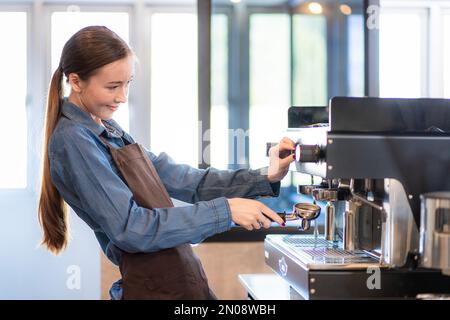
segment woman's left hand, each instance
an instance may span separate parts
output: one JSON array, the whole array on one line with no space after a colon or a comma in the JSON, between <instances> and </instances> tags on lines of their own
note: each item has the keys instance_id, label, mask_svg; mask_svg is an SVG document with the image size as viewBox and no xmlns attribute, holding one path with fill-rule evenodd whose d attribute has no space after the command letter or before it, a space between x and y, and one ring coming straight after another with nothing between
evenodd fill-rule
<instances>
[{"instance_id":1,"label":"woman's left hand","mask_svg":"<svg viewBox=\"0 0 450 320\"><path fill-rule=\"evenodd\" d=\"M294 152L295 148L295 144L289 137L284 137L277 145L272 147L269 151L270 163L268 170L268 179L270 183L275 183L281 181L285 177L289 170L290 163L294 161L295 157ZM287 156L283 157L283 154L288 154Z\"/></svg>"}]
</instances>

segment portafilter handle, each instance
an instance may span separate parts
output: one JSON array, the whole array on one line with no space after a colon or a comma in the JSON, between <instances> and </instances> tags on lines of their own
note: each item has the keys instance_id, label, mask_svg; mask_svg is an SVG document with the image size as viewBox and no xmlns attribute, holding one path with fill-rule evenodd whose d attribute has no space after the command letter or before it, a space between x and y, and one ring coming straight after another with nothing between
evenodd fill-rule
<instances>
[{"instance_id":1,"label":"portafilter handle","mask_svg":"<svg viewBox=\"0 0 450 320\"><path fill-rule=\"evenodd\" d=\"M302 218L294 213L288 213L285 212L281 213L276 213L282 218L284 222L289 221L291 221L300 220L300 224L298 227L298 229L302 231L306 231L309 230L310 226L310 220ZM272 221L273 221L270 217L269 219Z\"/></svg>"}]
</instances>

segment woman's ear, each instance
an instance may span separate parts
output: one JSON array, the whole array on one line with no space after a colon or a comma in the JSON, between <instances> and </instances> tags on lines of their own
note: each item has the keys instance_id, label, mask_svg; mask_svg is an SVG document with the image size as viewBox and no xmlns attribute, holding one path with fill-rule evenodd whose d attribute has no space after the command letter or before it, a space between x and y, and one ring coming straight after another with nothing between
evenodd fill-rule
<instances>
[{"instance_id":1,"label":"woman's ear","mask_svg":"<svg viewBox=\"0 0 450 320\"><path fill-rule=\"evenodd\" d=\"M71 87L72 91L77 93L81 93L82 89L82 81L76 73L70 73L68 76L68 80L69 84Z\"/></svg>"}]
</instances>

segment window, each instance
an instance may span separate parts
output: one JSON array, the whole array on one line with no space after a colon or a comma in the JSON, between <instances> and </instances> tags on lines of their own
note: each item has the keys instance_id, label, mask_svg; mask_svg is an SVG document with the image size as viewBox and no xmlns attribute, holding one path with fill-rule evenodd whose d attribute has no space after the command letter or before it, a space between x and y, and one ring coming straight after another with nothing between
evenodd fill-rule
<instances>
[{"instance_id":1,"label":"window","mask_svg":"<svg viewBox=\"0 0 450 320\"><path fill-rule=\"evenodd\" d=\"M63 46L72 35L82 28L91 25L103 25L115 32L129 44L129 17L128 13L122 12L53 12L51 22L51 64L53 72L56 69L59 63ZM128 103L122 105L117 112L115 112L114 118L121 126L125 131L129 132L129 108ZM70 92L67 83L64 87L66 96Z\"/></svg>"},{"instance_id":2,"label":"window","mask_svg":"<svg viewBox=\"0 0 450 320\"><path fill-rule=\"evenodd\" d=\"M426 12L420 10L404 9L382 8L380 19L380 97L415 98L427 95L426 65L427 57L426 55L427 45L425 33L426 29Z\"/></svg>"},{"instance_id":3,"label":"window","mask_svg":"<svg viewBox=\"0 0 450 320\"><path fill-rule=\"evenodd\" d=\"M450 98L450 2L442 0L426 1L405 1L381 0L380 36L380 89L382 96L412 97Z\"/></svg>"},{"instance_id":4,"label":"window","mask_svg":"<svg viewBox=\"0 0 450 320\"><path fill-rule=\"evenodd\" d=\"M198 119L198 103L197 40L197 15L192 13L156 13L151 16L151 148L154 153L166 152L178 163L186 163L197 168L199 162L198 147L199 124Z\"/></svg>"},{"instance_id":5,"label":"window","mask_svg":"<svg viewBox=\"0 0 450 320\"><path fill-rule=\"evenodd\" d=\"M2 98L2 103L0 107L0 126L2 134L2 147L3 151L0 160L0 188L9 188L13 189L26 188L27 184L27 112L26 108L27 86L27 16L26 12L0 12L0 40L2 44L2 49L0 52L0 69L2 73L2 77L0 77L0 95Z\"/></svg>"},{"instance_id":6,"label":"window","mask_svg":"<svg viewBox=\"0 0 450 320\"><path fill-rule=\"evenodd\" d=\"M212 16L211 41L211 131L210 144L211 166L221 169L227 169L228 165L228 136L229 132L228 119L228 17L224 14L215 14Z\"/></svg>"},{"instance_id":7,"label":"window","mask_svg":"<svg viewBox=\"0 0 450 320\"><path fill-rule=\"evenodd\" d=\"M364 31L365 23L363 15L359 14L353 14L349 16L347 21L348 25L348 71L347 69L348 77L348 83L349 87L348 92L349 96L358 97L364 96Z\"/></svg>"},{"instance_id":8,"label":"window","mask_svg":"<svg viewBox=\"0 0 450 320\"><path fill-rule=\"evenodd\" d=\"M266 143L279 141L282 137L282 133L287 127L287 111L290 106L290 54L289 31L289 16L285 14L251 14L250 19L250 41L249 45L250 55L250 118L249 129L250 167L257 168L267 166L268 161L264 154L266 149Z\"/></svg>"},{"instance_id":9,"label":"window","mask_svg":"<svg viewBox=\"0 0 450 320\"><path fill-rule=\"evenodd\" d=\"M293 16L293 44L294 48L293 53L293 104L296 106L323 106L327 105L328 98L327 85L327 59L326 20L323 16L297 14Z\"/></svg>"},{"instance_id":10,"label":"window","mask_svg":"<svg viewBox=\"0 0 450 320\"><path fill-rule=\"evenodd\" d=\"M444 25L443 34L444 56L443 54L444 74L444 98L450 98L450 10L446 11L443 17L443 21Z\"/></svg>"}]
</instances>

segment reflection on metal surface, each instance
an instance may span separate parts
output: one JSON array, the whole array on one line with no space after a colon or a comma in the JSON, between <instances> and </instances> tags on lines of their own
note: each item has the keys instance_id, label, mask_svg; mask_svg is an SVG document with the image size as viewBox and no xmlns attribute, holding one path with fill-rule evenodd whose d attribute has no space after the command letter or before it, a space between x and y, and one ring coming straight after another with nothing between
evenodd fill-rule
<instances>
[{"instance_id":1,"label":"reflection on metal surface","mask_svg":"<svg viewBox=\"0 0 450 320\"><path fill-rule=\"evenodd\" d=\"M450 275L450 192L435 192L422 195L421 225L420 232L420 243L421 265L427 268L441 269L444 274Z\"/></svg>"},{"instance_id":2,"label":"reflection on metal surface","mask_svg":"<svg viewBox=\"0 0 450 320\"><path fill-rule=\"evenodd\" d=\"M378 265L378 262L375 258L363 251L359 250L352 252L339 248L334 242L325 240L323 237L319 237L316 241L314 235L270 235L266 237L290 253L310 269L324 269L328 268L335 269L344 267L346 268L363 269L370 265Z\"/></svg>"}]
</instances>

